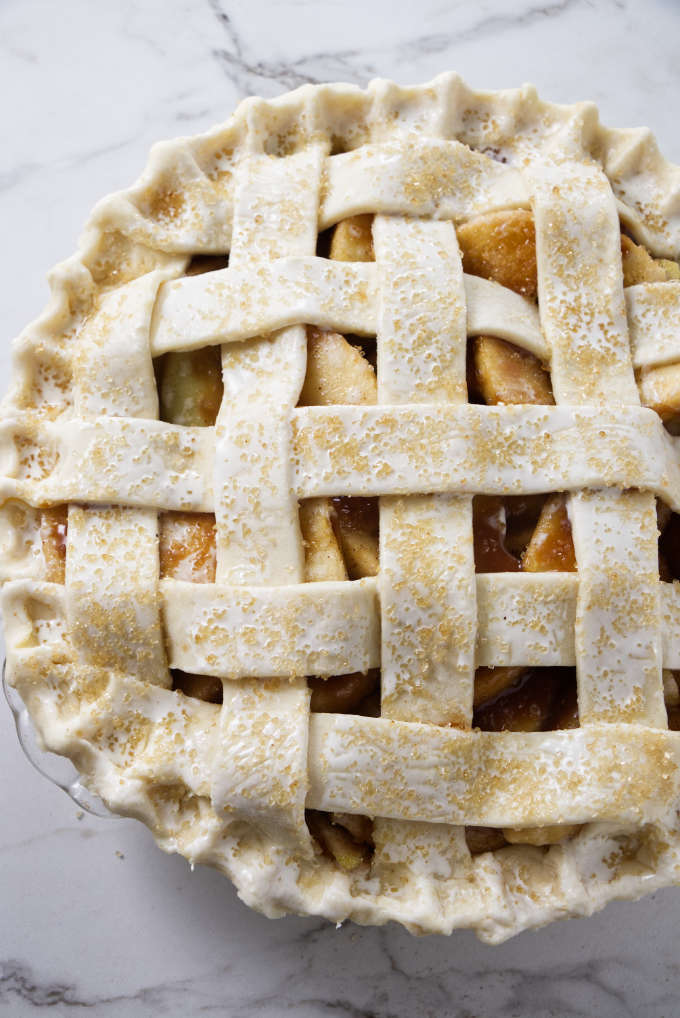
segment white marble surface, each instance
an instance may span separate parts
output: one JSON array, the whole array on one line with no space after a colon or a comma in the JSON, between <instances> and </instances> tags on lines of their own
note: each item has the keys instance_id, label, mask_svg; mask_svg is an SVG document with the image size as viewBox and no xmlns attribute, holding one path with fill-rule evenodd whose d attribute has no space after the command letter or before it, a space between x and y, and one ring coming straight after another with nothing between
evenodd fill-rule
<instances>
[{"instance_id":1,"label":"white marble surface","mask_svg":"<svg viewBox=\"0 0 680 1018\"><path fill-rule=\"evenodd\" d=\"M262 0L121 0L117 3L86 0L5 0L0 6L0 92L3 96L0 195L2 301L0 379L5 388L9 339L40 310L46 298L45 271L73 249L77 233L95 199L135 178L154 139L198 131L225 117L239 98L254 91L270 96L302 82L341 79L363 83L376 74L410 84L452 67L478 87L502 87L533 80L545 97L560 101L594 98L609 125L649 124L666 154L680 162L678 129L680 8L675 0L445 0L289 0L276 4ZM81 1015L85 1007L102 1016L223 1014L233 1016L469 1016L676 1016L680 979L675 937L680 891L668 891L638 904L617 904L591 920L572 920L492 949L467 934L416 940L399 929L334 928L318 921L291 918L272 923L242 907L227 881L209 870L191 874L183 859L161 855L144 829L133 822L80 817L69 799L30 768L17 744L9 711L0 703L2 825L0 829L0 1014Z\"/></svg>"}]
</instances>

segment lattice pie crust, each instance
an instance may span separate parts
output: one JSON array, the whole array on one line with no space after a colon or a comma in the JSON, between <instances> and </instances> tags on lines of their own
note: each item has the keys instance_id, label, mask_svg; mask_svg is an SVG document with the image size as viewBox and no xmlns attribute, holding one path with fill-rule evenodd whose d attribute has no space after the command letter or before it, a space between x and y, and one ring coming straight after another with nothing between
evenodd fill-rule
<instances>
[{"instance_id":1,"label":"lattice pie crust","mask_svg":"<svg viewBox=\"0 0 680 1018\"><path fill-rule=\"evenodd\" d=\"M147 823L161 847L228 872L244 901L272 916L291 911L377 924L393 918L417 933L472 927L487 941L679 881L680 736L667 727L672 668L680 668L680 584L660 579L656 501L680 513L679 442L661 420L679 412L680 282L666 269L624 289L622 251L660 266L680 253L680 170L664 161L648 131L604 129L593 105L557 106L541 102L532 89L480 94L447 73L424 87L311 85L272 101L250 99L224 124L205 135L158 145L139 183L96 206L76 255L53 270L48 311L16 341L12 388L3 405L0 439L1 555L8 672L48 749L68 756L111 809ZM503 498L567 492L549 508L573 534L572 565L475 573L472 496ZM472 725L476 669L512 678L522 667L576 669L580 726L548 730L482 730ZM538 305L520 282L501 285L493 269L462 271L464 224L513 209L534 218ZM224 391L213 427L161 421L155 367L163 354L220 348ZM353 550L357 579L334 578L329 557L311 567L302 532L331 534L328 498L379 498L379 563L375 577L364 564L370 542ZM549 399L467 402L466 349L476 335L512 343L511 358L535 365L532 385L552 387ZM159 573L159 513L215 514L209 583ZM356 713L310 712L310 685L380 668L380 708ZM355 361L356 396L334 396L335 371L314 379L308 361L313 342ZM319 256L319 234L355 215L356 231L374 261ZM326 815L369 849L348 865L323 842ZM503 848L471 854L465 828L504 828ZM218 677L216 696L186 695L174 675ZM377 337L377 391L359 344L346 337ZM198 516L174 517L181 543L194 541ZM195 256L223 256L196 275L186 269ZM525 831L559 826L559 840ZM50 525L64 547L44 542Z\"/></svg>"}]
</instances>

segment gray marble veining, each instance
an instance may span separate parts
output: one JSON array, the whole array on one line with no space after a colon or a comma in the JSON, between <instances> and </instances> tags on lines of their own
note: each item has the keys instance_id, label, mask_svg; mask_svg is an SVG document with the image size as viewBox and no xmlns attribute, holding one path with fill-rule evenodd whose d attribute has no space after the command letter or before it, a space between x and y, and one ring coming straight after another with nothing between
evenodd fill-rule
<instances>
[{"instance_id":1,"label":"gray marble veining","mask_svg":"<svg viewBox=\"0 0 680 1018\"><path fill-rule=\"evenodd\" d=\"M46 299L45 272L69 252L90 208L101 195L130 182L142 169L150 143L163 137L197 132L224 118L246 93L273 95L306 81L344 80L361 83L377 75L415 83L451 67L476 86L494 88L534 81L543 96L562 102L593 98L607 125L651 125L666 155L680 161L677 115L680 8L673 0L480 0L473 2L382 0L249 0L155 0L92 4L89 0L6 0L0 7L0 84L3 96L3 144L0 150L0 210L3 293L0 380L4 389L9 371L8 340L40 310ZM639 903L617 903L590 920L572 920L492 949L465 932L446 938L413 939L399 928L365 929L294 918L273 922L246 910L225 878L160 853L145 830L133 822L82 817L68 798L33 771L18 747L9 710L0 710L3 820L0 841L0 1014L119 1016L214 1014L247 1017L410 1018L414 1015L507 1018L576 1016L673 1018L680 1012L676 922L680 891L668 891Z\"/></svg>"}]
</instances>

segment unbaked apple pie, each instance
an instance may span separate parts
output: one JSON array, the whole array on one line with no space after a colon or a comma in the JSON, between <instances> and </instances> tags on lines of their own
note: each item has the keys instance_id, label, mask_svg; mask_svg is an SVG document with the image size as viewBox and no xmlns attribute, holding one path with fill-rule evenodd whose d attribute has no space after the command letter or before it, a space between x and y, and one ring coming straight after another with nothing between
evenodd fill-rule
<instances>
[{"instance_id":1,"label":"unbaked apple pie","mask_svg":"<svg viewBox=\"0 0 680 1018\"><path fill-rule=\"evenodd\" d=\"M593 105L557 106L540 101L533 90L475 93L452 74L422 87L323 85L241 105L230 120L207 134L157 146L139 183L96 206L76 255L53 270L51 306L16 342L12 388L3 403L0 445L1 553L8 673L48 750L67 756L113 812L142 819L163 848L226 871L246 902L272 916L291 911L377 924L393 918L415 932L446 932L465 925L495 943L521 930L680 881L680 438L680 170L663 160L648 132L604 129Z\"/></svg>"}]
</instances>

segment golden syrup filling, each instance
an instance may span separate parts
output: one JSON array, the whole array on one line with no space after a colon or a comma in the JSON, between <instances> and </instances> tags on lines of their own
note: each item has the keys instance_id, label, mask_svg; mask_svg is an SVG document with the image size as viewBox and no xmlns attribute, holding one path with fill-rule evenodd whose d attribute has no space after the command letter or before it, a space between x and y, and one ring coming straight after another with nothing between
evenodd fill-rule
<instances>
[{"instance_id":1,"label":"golden syrup filling","mask_svg":"<svg viewBox=\"0 0 680 1018\"><path fill-rule=\"evenodd\" d=\"M576 692L576 674L574 668L478 668L475 678L473 726L483 731L499 732L504 731L531 732L578 728L578 710Z\"/></svg>"},{"instance_id":2,"label":"golden syrup filling","mask_svg":"<svg viewBox=\"0 0 680 1018\"><path fill-rule=\"evenodd\" d=\"M664 697L666 705L668 720L668 726L671 731L680 731L680 670L675 670L663 669L664 693Z\"/></svg>"},{"instance_id":3,"label":"golden syrup filling","mask_svg":"<svg viewBox=\"0 0 680 1018\"><path fill-rule=\"evenodd\" d=\"M201 255L194 255L190 260L185 270L185 276L192 276L227 268L229 264L229 258L228 254L207 255L203 254Z\"/></svg>"},{"instance_id":4,"label":"golden syrup filling","mask_svg":"<svg viewBox=\"0 0 680 1018\"><path fill-rule=\"evenodd\" d=\"M560 571L565 572L576 571L577 567L565 492L551 495L523 496L473 496L473 530L475 563L476 573L527 571L532 572Z\"/></svg>"},{"instance_id":5,"label":"golden syrup filling","mask_svg":"<svg viewBox=\"0 0 680 1018\"><path fill-rule=\"evenodd\" d=\"M575 668L556 668L479 668L475 676L473 727L492 732L510 731L529 732L570 729L579 726ZM582 825L562 824L539 827L511 828L466 828L466 842L472 855L496 850L512 843L525 844L544 847L569 839L579 832Z\"/></svg>"},{"instance_id":6,"label":"golden syrup filling","mask_svg":"<svg viewBox=\"0 0 680 1018\"><path fill-rule=\"evenodd\" d=\"M365 673L359 672L325 678L312 676L307 680L311 691L311 711L321 713L347 713L375 717L380 716L380 669L372 669Z\"/></svg>"},{"instance_id":7,"label":"golden syrup filling","mask_svg":"<svg viewBox=\"0 0 680 1018\"><path fill-rule=\"evenodd\" d=\"M676 579L680 579L680 515L673 513L662 503L657 501L657 524L659 531L659 567L661 579L667 582L671 582Z\"/></svg>"},{"instance_id":8,"label":"golden syrup filling","mask_svg":"<svg viewBox=\"0 0 680 1018\"><path fill-rule=\"evenodd\" d=\"M173 681L172 689L181 691L184 695L215 704L221 704L223 700L223 687L222 680L217 677L184 672L178 669L172 669L171 673Z\"/></svg>"}]
</instances>

